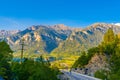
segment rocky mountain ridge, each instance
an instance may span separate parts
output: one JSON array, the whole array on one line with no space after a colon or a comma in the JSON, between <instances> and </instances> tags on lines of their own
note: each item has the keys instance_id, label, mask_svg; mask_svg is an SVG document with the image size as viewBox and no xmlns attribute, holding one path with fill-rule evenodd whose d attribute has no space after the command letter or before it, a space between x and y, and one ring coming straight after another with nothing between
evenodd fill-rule
<instances>
[{"instance_id":1,"label":"rocky mountain ridge","mask_svg":"<svg viewBox=\"0 0 120 80\"><path fill-rule=\"evenodd\" d=\"M110 28L112 28L115 33L118 34L120 31L120 26L113 25L113 24L100 23L96 23L94 24L93 24L89 26L84 29L80 30L82 31L76 31L78 32L73 31L69 37L67 37L67 39L59 45L56 49L51 52L54 53L64 53L62 54L67 53L79 53L81 51L85 51L90 48L93 47L97 46L103 39L103 36L106 31Z\"/></svg>"},{"instance_id":2,"label":"rocky mountain ridge","mask_svg":"<svg viewBox=\"0 0 120 80\"><path fill-rule=\"evenodd\" d=\"M20 47L19 48L20 42L20 40L24 38L25 39L25 43L27 46L27 52L32 53L40 54L41 53L51 53L56 54L60 53L63 54L67 53L67 54L71 53L73 54L80 53L81 51L89 49L91 47L97 46L102 40L102 38L104 34L107 30L107 29L112 28L115 33L118 34L120 31L120 26L112 24L100 23L95 23L83 29L79 28L71 28L62 24L50 26L39 25L30 27L24 30L14 34L6 37L5 40L10 44L13 49L17 51Z\"/></svg>"},{"instance_id":3,"label":"rocky mountain ridge","mask_svg":"<svg viewBox=\"0 0 120 80\"><path fill-rule=\"evenodd\" d=\"M0 30L0 36L2 37L3 36L8 37L9 36L17 33L21 31L19 30Z\"/></svg>"}]
</instances>

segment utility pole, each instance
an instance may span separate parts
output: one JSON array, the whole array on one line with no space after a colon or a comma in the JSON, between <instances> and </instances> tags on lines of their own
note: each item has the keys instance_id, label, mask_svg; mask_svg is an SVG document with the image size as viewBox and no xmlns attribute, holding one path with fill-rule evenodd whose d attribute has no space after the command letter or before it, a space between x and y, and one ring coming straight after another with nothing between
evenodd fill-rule
<instances>
[{"instance_id":1,"label":"utility pole","mask_svg":"<svg viewBox=\"0 0 120 80\"><path fill-rule=\"evenodd\" d=\"M21 47L21 50L20 48L21 52L21 59L20 63L22 63L23 55L25 43L24 44L24 39L21 39L20 43Z\"/></svg>"}]
</instances>

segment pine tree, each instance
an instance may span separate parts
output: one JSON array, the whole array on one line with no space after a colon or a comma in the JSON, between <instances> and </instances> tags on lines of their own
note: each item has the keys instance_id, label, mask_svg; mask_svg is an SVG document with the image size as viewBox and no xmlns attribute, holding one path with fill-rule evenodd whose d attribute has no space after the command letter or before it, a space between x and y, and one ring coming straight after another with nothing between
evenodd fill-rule
<instances>
[{"instance_id":1,"label":"pine tree","mask_svg":"<svg viewBox=\"0 0 120 80\"><path fill-rule=\"evenodd\" d=\"M111 29L107 29L109 30L105 33L104 38L104 43L107 44L113 42L115 40L115 36L113 30Z\"/></svg>"},{"instance_id":2,"label":"pine tree","mask_svg":"<svg viewBox=\"0 0 120 80\"><path fill-rule=\"evenodd\" d=\"M2 77L6 80L11 80L11 75L10 62L12 59L12 54L11 53L13 52L10 48L8 44L4 41L3 41L1 42L0 43L0 76Z\"/></svg>"}]
</instances>

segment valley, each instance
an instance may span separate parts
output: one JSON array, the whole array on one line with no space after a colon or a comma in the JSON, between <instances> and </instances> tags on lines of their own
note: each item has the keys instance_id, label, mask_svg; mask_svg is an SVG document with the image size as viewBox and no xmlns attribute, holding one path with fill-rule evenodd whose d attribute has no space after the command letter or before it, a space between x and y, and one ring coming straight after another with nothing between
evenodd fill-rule
<instances>
[{"instance_id":1,"label":"valley","mask_svg":"<svg viewBox=\"0 0 120 80\"><path fill-rule=\"evenodd\" d=\"M108 56L113 52L108 50L115 50L118 48L119 42L115 42L119 40L119 38L120 26L111 24L101 23L95 23L83 29L79 28L71 28L64 25L63 24L51 26L45 26L41 25L35 26L30 27L22 31L16 31L6 36L7 32L12 32L10 31L5 31L1 33L0 34L5 36L3 37L2 35L0 39L2 41L8 42L6 43L9 44L13 52L13 56L12 60L14 63L17 62L21 62L21 63L27 60L28 61L31 60L36 62L34 63L40 62L40 63L48 66L52 68L56 68L60 70L70 70L75 74L76 78L76 79L81 77L76 76L77 74L78 73L85 74L86 74L89 76L97 77L102 79L105 78L110 78L105 75L106 74L102 74L98 71L105 71L109 72L109 59L112 59L112 57ZM112 46L116 46L116 49L112 48ZM112 75L105 72L103 73L105 73L111 76ZM85 69L89 70L85 73ZM65 72L66 75L71 76L68 74ZM105 77L100 77L103 75ZM97 75L100 74L101 76ZM27 64L29 62L25 63ZM75 73L73 72L77 72L77 73ZM113 45L116 44L118 45ZM22 55L21 53L22 50ZM81 79L83 78L82 76Z\"/></svg>"}]
</instances>

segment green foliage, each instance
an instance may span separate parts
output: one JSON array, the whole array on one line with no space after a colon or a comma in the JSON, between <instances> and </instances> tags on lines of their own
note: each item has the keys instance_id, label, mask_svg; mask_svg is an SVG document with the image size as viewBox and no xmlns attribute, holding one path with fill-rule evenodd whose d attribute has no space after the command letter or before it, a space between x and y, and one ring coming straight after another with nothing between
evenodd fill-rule
<instances>
[{"instance_id":1,"label":"green foliage","mask_svg":"<svg viewBox=\"0 0 120 80\"><path fill-rule=\"evenodd\" d=\"M106 72L103 70L99 70L95 72L94 76L103 80L106 80L107 78Z\"/></svg>"},{"instance_id":2,"label":"green foliage","mask_svg":"<svg viewBox=\"0 0 120 80\"><path fill-rule=\"evenodd\" d=\"M32 60L27 60L21 64L13 62L12 65L13 65L12 68L14 74L14 78L16 78L16 80L57 80L57 75L59 71L57 68L51 68L47 65L45 64L47 63L42 64L44 63L40 61L35 62Z\"/></svg>"},{"instance_id":3,"label":"green foliage","mask_svg":"<svg viewBox=\"0 0 120 80\"><path fill-rule=\"evenodd\" d=\"M76 60L72 67L76 68L77 67L83 67L88 64L89 61L92 57L98 50L98 48L96 47L89 49L87 53L86 52L82 52L80 57Z\"/></svg>"},{"instance_id":4,"label":"green foliage","mask_svg":"<svg viewBox=\"0 0 120 80\"><path fill-rule=\"evenodd\" d=\"M109 30L105 33L104 38L104 43L107 44L113 42L115 40L115 36L113 30L111 29L107 29Z\"/></svg>"},{"instance_id":5,"label":"green foliage","mask_svg":"<svg viewBox=\"0 0 120 80\"><path fill-rule=\"evenodd\" d=\"M0 61L6 61L7 62L11 60L12 58L12 52L13 52L10 48L8 44L4 41L0 42Z\"/></svg>"},{"instance_id":6,"label":"green foliage","mask_svg":"<svg viewBox=\"0 0 120 80\"><path fill-rule=\"evenodd\" d=\"M77 59L75 63L74 63L72 67L76 68L77 67L82 67L88 63L86 53L84 52L82 52L80 58L79 56L78 61Z\"/></svg>"},{"instance_id":7,"label":"green foliage","mask_svg":"<svg viewBox=\"0 0 120 80\"><path fill-rule=\"evenodd\" d=\"M110 66L111 73L110 74L110 79L112 80L112 79L116 80L120 79L119 74L120 76L120 52L119 55L117 54L113 54L111 57L109 62ZM120 49L118 50L120 51Z\"/></svg>"},{"instance_id":8,"label":"green foliage","mask_svg":"<svg viewBox=\"0 0 120 80\"><path fill-rule=\"evenodd\" d=\"M102 54L106 55L107 59L107 63L110 65L106 67L109 69L105 70L99 70L96 72L95 73L95 77L105 80L120 80L120 75L119 77L120 73L120 40L118 36L116 35L114 35L114 33L112 29L110 29L105 33L104 38L104 40L98 47L92 48L87 51L87 55L86 53L82 53L82 54L74 64L73 67L79 67L77 66L83 67L88 64L89 60L91 60L92 56L97 53L98 54Z\"/></svg>"},{"instance_id":9,"label":"green foliage","mask_svg":"<svg viewBox=\"0 0 120 80\"><path fill-rule=\"evenodd\" d=\"M116 73L112 73L110 76L109 80L120 80L120 68L117 72L116 70Z\"/></svg>"},{"instance_id":10,"label":"green foliage","mask_svg":"<svg viewBox=\"0 0 120 80\"><path fill-rule=\"evenodd\" d=\"M109 43L107 44L106 44L104 48L104 52L108 55L110 55L115 52L115 46L117 46L113 44L115 43Z\"/></svg>"},{"instance_id":11,"label":"green foliage","mask_svg":"<svg viewBox=\"0 0 120 80\"><path fill-rule=\"evenodd\" d=\"M57 80L57 75L59 72L60 71L56 68L50 68L50 63L49 61L45 62L44 63L43 58L44 57L40 56L40 60L35 62L33 60L25 59L26 60L22 63L21 64L17 62L13 62L11 61L12 59L12 52L14 51L12 51L7 43L3 41L4 42L0 42L0 77L4 78L6 80Z\"/></svg>"},{"instance_id":12,"label":"green foliage","mask_svg":"<svg viewBox=\"0 0 120 80\"><path fill-rule=\"evenodd\" d=\"M6 80L11 80L11 75L10 62L12 58L12 51L9 46L6 42L2 41L1 43L0 41L0 73L1 77L2 77Z\"/></svg>"},{"instance_id":13,"label":"green foliage","mask_svg":"<svg viewBox=\"0 0 120 80\"><path fill-rule=\"evenodd\" d=\"M108 55L110 55L114 53L115 53L116 47L117 49L117 45L119 42L118 35L115 35L112 29L107 29L109 30L105 33L104 38L104 40L101 45L102 46L104 47L103 50L104 48L103 52Z\"/></svg>"},{"instance_id":14,"label":"green foliage","mask_svg":"<svg viewBox=\"0 0 120 80\"><path fill-rule=\"evenodd\" d=\"M108 70L109 68L108 72L102 72L98 71L95 73L96 77L103 79L105 78L103 77L105 77L103 73L106 73L107 75L108 80L120 80L120 76L119 78L120 72L120 40L116 34L115 36L113 32L110 28L105 35L104 38L103 44L99 45L102 46L103 51L106 55L107 54L108 57L109 55L108 60L109 65Z\"/></svg>"}]
</instances>

